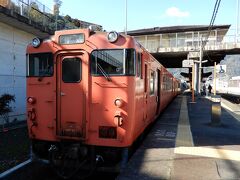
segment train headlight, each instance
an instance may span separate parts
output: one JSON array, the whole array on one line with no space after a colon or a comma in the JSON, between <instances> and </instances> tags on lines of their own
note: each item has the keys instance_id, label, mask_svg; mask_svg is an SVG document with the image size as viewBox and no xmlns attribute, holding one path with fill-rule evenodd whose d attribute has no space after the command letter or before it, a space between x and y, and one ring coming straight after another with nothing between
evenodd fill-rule
<instances>
[{"instance_id":1,"label":"train headlight","mask_svg":"<svg viewBox=\"0 0 240 180\"><path fill-rule=\"evenodd\" d=\"M107 36L108 41L112 43L116 41L117 41L119 35L116 31L112 31L108 33Z\"/></svg>"},{"instance_id":2,"label":"train headlight","mask_svg":"<svg viewBox=\"0 0 240 180\"><path fill-rule=\"evenodd\" d=\"M118 108L122 107L124 103L122 99L118 98L114 101L115 106L119 107Z\"/></svg>"},{"instance_id":3,"label":"train headlight","mask_svg":"<svg viewBox=\"0 0 240 180\"><path fill-rule=\"evenodd\" d=\"M38 38L34 38L32 41L32 46L35 48L39 47L41 43L41 40Z\"/></svg>"}]
</instances>

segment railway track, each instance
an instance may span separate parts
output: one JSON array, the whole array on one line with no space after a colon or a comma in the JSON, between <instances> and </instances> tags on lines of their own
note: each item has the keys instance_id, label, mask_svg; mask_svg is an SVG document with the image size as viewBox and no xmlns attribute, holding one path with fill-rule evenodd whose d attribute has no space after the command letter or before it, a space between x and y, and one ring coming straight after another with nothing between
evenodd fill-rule
<instances>
[{"instance_id":1,"label":"railway track","mask_svg":"<svg viewBox=\"0 0 240 180\"><path fill-rule=\"evenodd\" d=\"M223 98L231 102L236 104L240 104L240 95L232 94L227 94L224 93L220 94L222 98Z\"/></svg>"},{"instance_id":2,"label":"railway track","mask_svg":"<svg viewBox=\"0 0 240 180\"><path fill-rule=\"evenodd\" d=\"M0 174L0 180L17 180L15 179L22 180L26 180L24 179L33 180L58 180L60 179L53 171L49 164L41 162L34 162L30 159ZM97 179L114 180L117 176L119 174L115 173L105 173L95 172L89 177L84 180Z\"/></svg>"}]
</instances>

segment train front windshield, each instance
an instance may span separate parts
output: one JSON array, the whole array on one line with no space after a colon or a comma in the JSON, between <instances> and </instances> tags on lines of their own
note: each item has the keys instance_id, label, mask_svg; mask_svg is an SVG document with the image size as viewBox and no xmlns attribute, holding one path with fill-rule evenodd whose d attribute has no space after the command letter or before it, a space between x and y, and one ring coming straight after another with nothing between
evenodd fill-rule
<instances>
[{"instance_id":1,"label":"train front windshield","mask_svg":"<svg viewBox=\"0 0 240 180\"><path fill-rule=\"evenodd\" d=\"M91 57L91 74L95 76L105 76L105 73L108 77L109 76L134 75L135 75L135 50L133 49L115 49L111 50L96 50L92 52Z\"/></svg>"}]
</instances>

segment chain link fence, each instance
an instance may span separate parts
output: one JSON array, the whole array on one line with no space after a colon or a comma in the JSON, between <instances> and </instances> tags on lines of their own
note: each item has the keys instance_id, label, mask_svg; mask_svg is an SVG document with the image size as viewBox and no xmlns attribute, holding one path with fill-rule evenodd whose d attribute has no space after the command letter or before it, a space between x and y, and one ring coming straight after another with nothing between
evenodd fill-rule
<instances>
[{"instance_id":1,"label":"chain link fence","mask_svg":"<svg viewBox=\"0 0 240 180\"><path fill-rule=\"evenodd\" d=\"M11 10L16 13L21 15L38 24L49 29L51 31L59 30L64 29L75 29L80 27L75 26L74 23L70 22L68 18L54 14L54 12L46 6L40 2L36 0L0 0L0 5Z\"/></svg>"}]
</instances>

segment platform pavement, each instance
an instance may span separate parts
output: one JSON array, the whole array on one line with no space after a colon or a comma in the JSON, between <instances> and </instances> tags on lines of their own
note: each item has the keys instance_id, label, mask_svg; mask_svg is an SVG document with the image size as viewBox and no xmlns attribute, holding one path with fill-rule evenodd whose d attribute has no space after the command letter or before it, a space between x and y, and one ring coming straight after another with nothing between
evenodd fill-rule
<instances>
[{"instance_id":1,"label":"platform pavement","mask_svg":"<svg viewBox=\"0 0 240 180\"><path fill-rule=\"evenodd\" d=\"M167 108L159 118L139 149L136 152L130 160L126 168L116 179L121 180L150 179L148 180L169 179L175 180L221 179L225 180L230 179L240 179L240 120L233 116L234 111L231 113L225 108L231 106L225 102L222 108L221 122L221 126L211 126L211 101L207 98L197 98L195 103L190 103L190 96L181 95L176 98Z\"/></svg>"}]
</instances>

